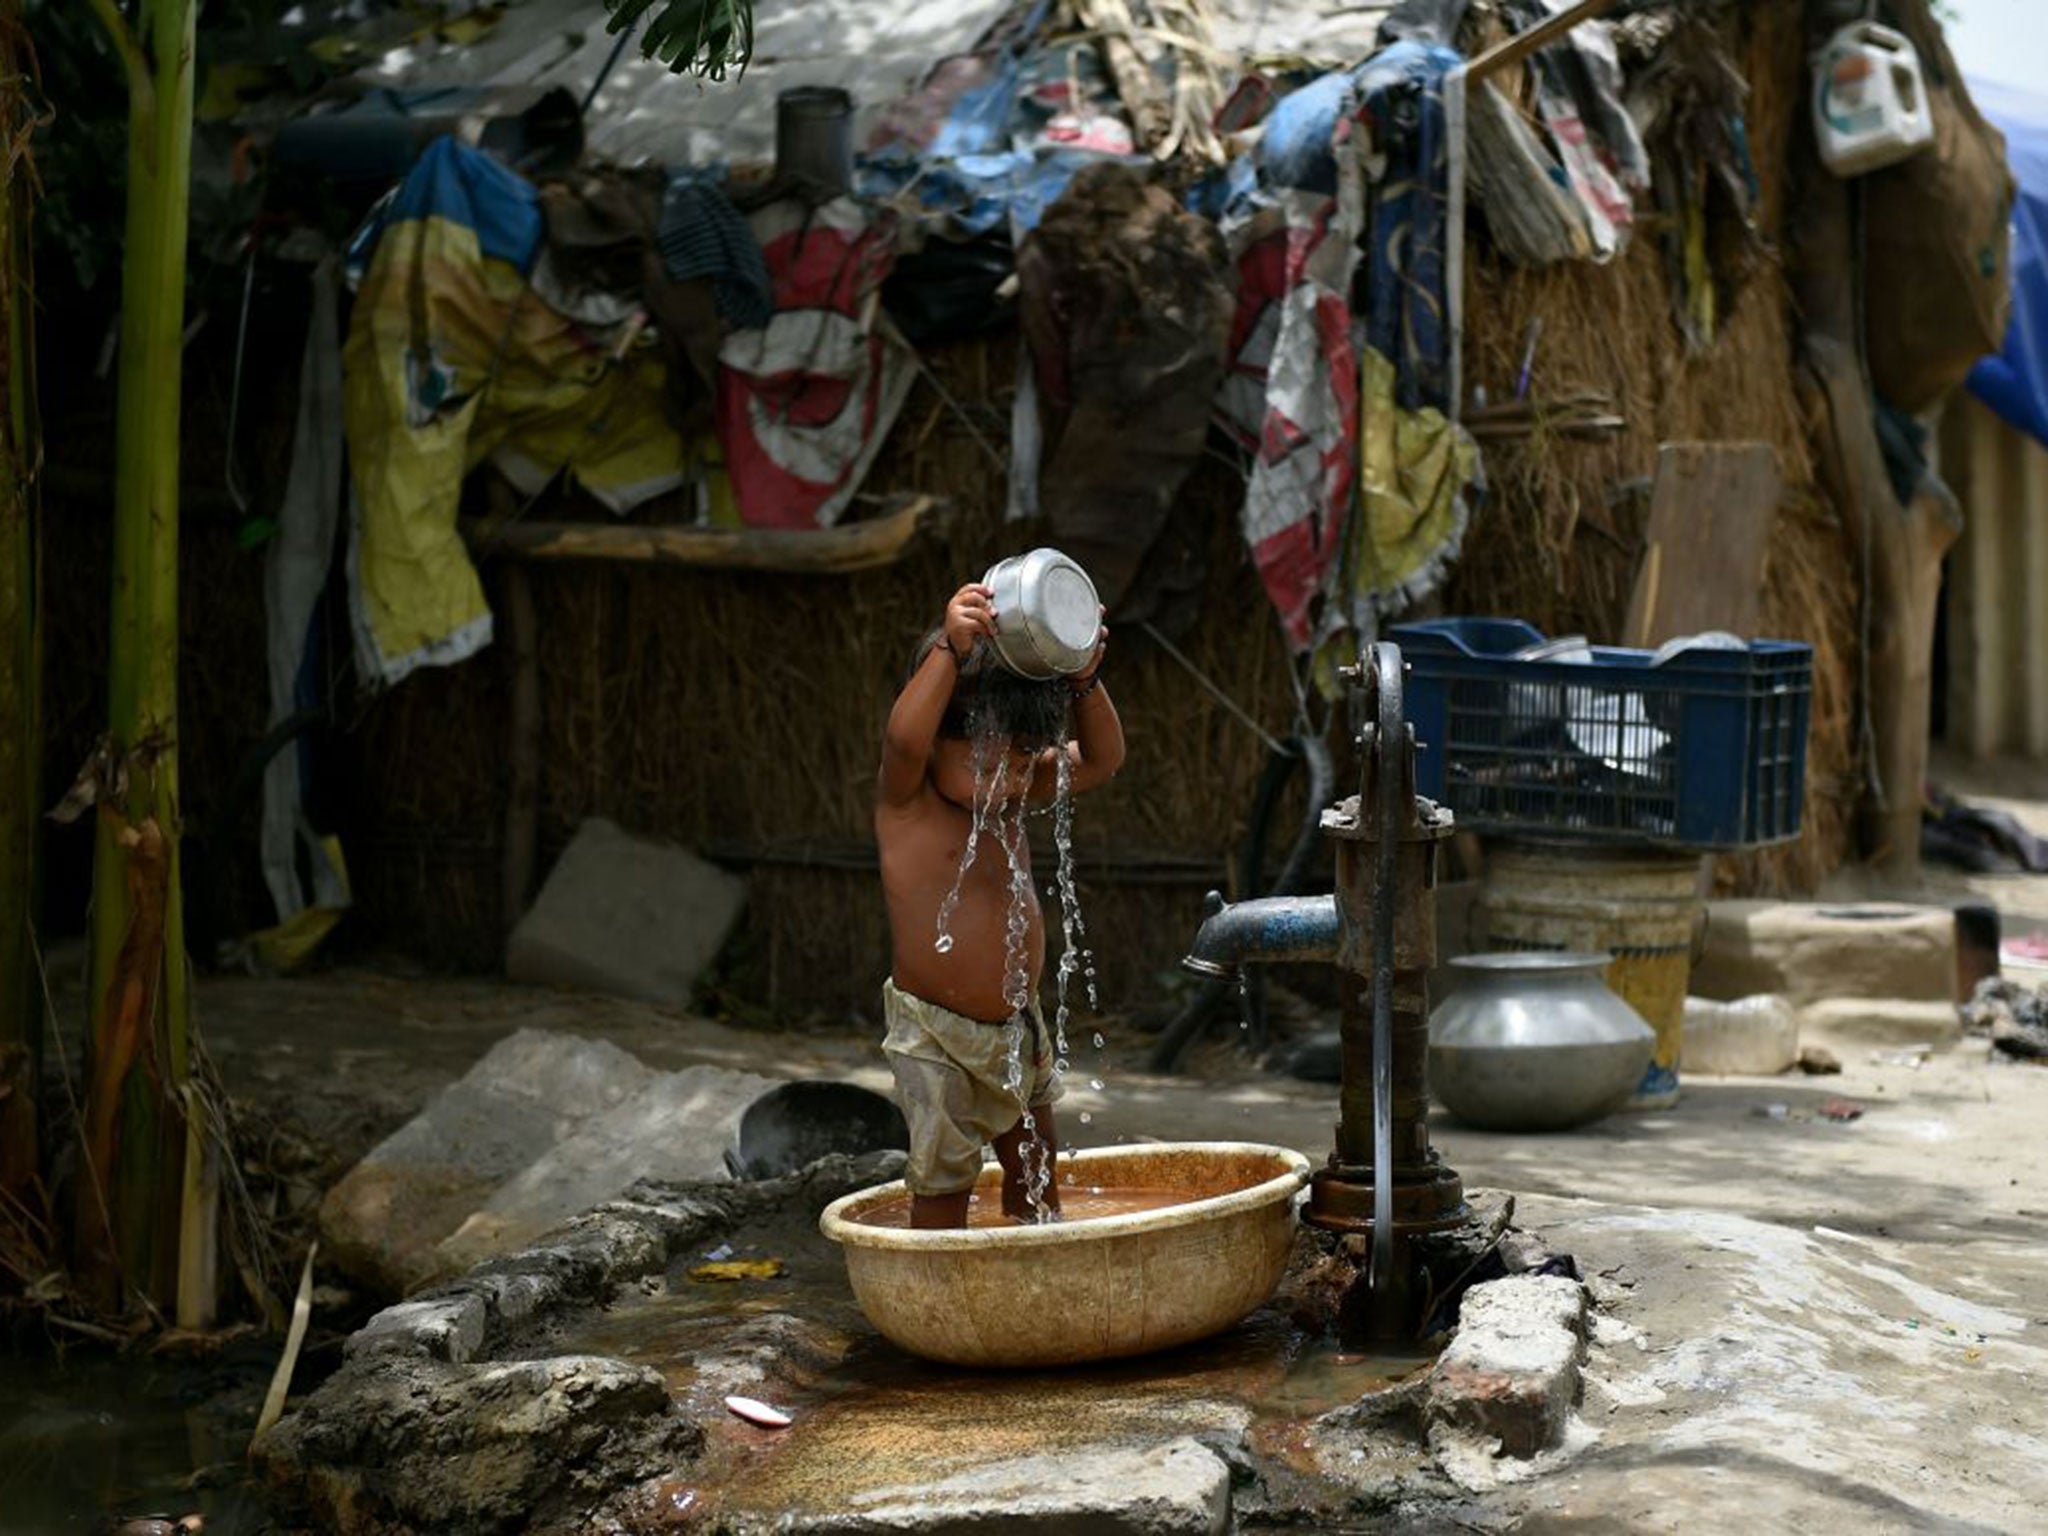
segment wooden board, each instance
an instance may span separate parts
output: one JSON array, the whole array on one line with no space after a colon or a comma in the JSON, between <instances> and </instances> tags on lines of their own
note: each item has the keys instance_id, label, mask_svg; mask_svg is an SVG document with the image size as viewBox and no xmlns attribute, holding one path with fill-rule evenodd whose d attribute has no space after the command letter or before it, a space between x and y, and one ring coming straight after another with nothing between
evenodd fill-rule
<instances>
[{"instance_id":1,"label":"wooden board","mask_svg":"<svg viewBox=\"0 0 2048 1536\"><path fill-rule=\"evenodd\" d=\"M901 558L936 499L920 496L875 517L830 528L796 530L699 528L694 526L508 521L466 522L464 532L477 554L496 554L526 560L596 560L809 574L839 574L890 565Z\"/></svg>"},{"instance_id":2,"label":"wooden board","mask_svg":"<svg viewBox=\"0 0 2048 1536\"><path fill-rule=\"evenodd\" d=\"M1653 647L1676 637L1714 629L1754 639L1760 625L1765 560L1783 489L1774 450L1765 443L1669 443L1662 446L1652 488L1644 554L1620 643L1634 647Z\"/></svg>"}]
</instances>

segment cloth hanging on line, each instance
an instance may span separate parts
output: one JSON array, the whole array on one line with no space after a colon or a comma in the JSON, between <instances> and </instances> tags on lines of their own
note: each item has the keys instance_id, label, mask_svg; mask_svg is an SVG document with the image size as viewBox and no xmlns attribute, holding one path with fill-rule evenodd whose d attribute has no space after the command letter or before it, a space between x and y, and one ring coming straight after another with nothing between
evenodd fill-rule
<instances>
[{"instance_id":1,"label":"cloth hanging on line","mask_svg":"<svg viewBox=\"0 0 2048 1536\"><path fill-rule=\"evenodd\" d=\"M905 402L915 375L914 357L880 313L879 292L893 261L894 227L885 215L872 216L850 197L812 208L794 199L773 202L751 214L750 224L772 276L776 310L765 327L732 333L720 349L716 407L719 436L741 519L751 526L787 528L830 526L843 515Z\"/></svg>"},{"instance_id":2,"label":"cloth hanging on line","mask_svg":"<svg viewBox=\"0 0 2048 1536\"><path fill-rule=\"evenodd\" d=\"M1450 420L1451 337L1447 267L1448 163L1442 84L1459 56L1447 49L1400 41L1341 78L1343 89L1319 91L1262 162L1262 189L1238 201L1225 223L1237 256L1239 291L1228 375L1218 397L1218 419L1254 455L1243 515L1244 534L1291 647L1334 654L1433 590L1457 554L1478 482L1479 455L1469 435ZM1363 291L1363 313L1352 311L1354 285ZM1326 666L1318 674L1327 692L1337 684ZM1326 133L1330 153L1315 153L1317 136Z\"/></svg>"},{"instance_id":3,"label":"cloth hanging on line","mask_svg":"<svg viewBox=\"0 0 2048 1536\"><path fill-rule=\"evenodd\" d=\"M1131 590L1168 523L1176 498L1204 447L1213 397L1222 375L1232 304L1226 248L1215 230L1133 169L1111 161L1083 171L1017 253L1020 325L1027 345L1021 398L1033 411L1013 447L1013 480L1012 516L1044 514L1054 542L1087 566L1104 601L1123 622L1155 610L1158 593Z\"/></svg>"},{"instance_id":4,"label":"cloth hanging on line","mask_svg":"<svg viewBox=\"0 0 2048 1536\"><path fill-rule=\"evenodd\" d=\"M726 323L738 329L758 329L769 324L775 301L769 272L753 230L725 194L718 175L690 169L671 174L661 203L657 239L667 277L674 281L711 280L719 314Z\"/></svg>"},{"instance_id":5,"label":"cloth hanging on line","mask_svg":"<svg viewBox=\"0 0 2048 1536\"><path fill-rule=\"evenodd\" d=\"M393 685L419 666L453 664L490 643L492 619L457 525L461 486L468 471L493 458L514 485L531 494L563 473L616 512L686 483L691 455L665 414L666 372L651 342L623 327L598 332L550 307L528 281L544 234L536 189L492 158L448 138L430 146L380 216L344 350L344 410L352 483L349 570L358 671L370 685Z\"/></svg>"},{"instance_id":6,"label":"cloth hanging on line","mask_svg":"<svg viewBox=\"0 0 2048 1536\"><path fill-rule=\"evenodd\" d=\"M325 703L316 608L329 579L340 516L344 470L341 343L338 310L340 259L330 256L319 263L310 278L310 313L290 468L264 573L271 731ZM302 734L275 753L265 767L260 832L261 865L280 925L252 941L258 949L296 953L317 943L350 904L349 884L338 844L313 828L305 806L304 781L309 765L307 740Z\"/></svg>"}]
</instances>

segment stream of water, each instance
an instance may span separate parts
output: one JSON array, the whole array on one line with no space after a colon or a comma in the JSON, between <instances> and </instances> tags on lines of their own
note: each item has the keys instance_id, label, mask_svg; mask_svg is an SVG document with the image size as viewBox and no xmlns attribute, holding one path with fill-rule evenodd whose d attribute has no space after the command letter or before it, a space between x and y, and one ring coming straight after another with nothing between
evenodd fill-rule
<instances>
[{"instance_id":1,"label":"stream of water","mask_svg":"<svg viewBox=\"0 0 2048 1536\"><path fill-rule=\"evenodd\" d=\"M1027 1078L1035 1060L1035 1032L1028 1022L1033 1003L1029 945L1033 892L1027 837L1030 808L1027 788L1013 786L1010 770L1011 744L1007 738L983 731L971 741L972 801L969 832L953 882L937 913L933 947L944 955L955 945L951 925L966 878L978 859L982 838L992 835L1007 864L1007 906L1004 931L1003 996L1013 1018L1008 1030L1005 1088L1018 1099L1023 1134L1020 1149L1028 1204L1038 1220L1053 1219L1045 1197L1054 1179L1053 1155L1033 1112ZM1082 979L1091 1012L1099 1010L1095 963L1087 942L1074 873L1072 757L1067 742L1054 748L1053 834L1057 858L1055 884L1060 906L1062 949L1056 966L1050 1097L1054 1097L1071 1064L1068 1031L1072 1010L1070 987L1077 974ZM1093 1038L1098 1055L1105 1042L1099 1031ZM1098 1077L1090 1085L1099 1092L1103 1085Z\"/></svg>"}]
</instances>

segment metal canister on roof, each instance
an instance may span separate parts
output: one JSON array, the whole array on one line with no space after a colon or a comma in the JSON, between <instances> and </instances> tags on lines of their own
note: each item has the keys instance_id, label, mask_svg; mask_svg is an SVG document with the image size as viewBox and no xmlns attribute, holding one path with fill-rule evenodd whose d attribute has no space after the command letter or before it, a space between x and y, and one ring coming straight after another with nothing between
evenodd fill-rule
<instances>
[{"instance_id":1,"label":"metal canister on roof","mask_svg":"<svg viewBox=\"0 0 2048 1536\"><path fill-rule=\"evenodd\" d=\"M854 172L854 110L851 94L836 87L806 86L784 90L777 98L775 163L777 174L841 194L852 192Z\"/></svg>"}]
</instances>

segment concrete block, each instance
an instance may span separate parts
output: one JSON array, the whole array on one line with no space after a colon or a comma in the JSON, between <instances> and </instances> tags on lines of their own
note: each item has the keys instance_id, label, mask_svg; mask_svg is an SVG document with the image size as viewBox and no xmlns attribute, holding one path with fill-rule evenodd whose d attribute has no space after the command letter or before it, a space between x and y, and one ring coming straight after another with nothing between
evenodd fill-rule
<instances>
[{"instance_id":1,"label":"concrete block","mask_svg":"<svg viewBox=\"0 0 2048 1536\"><path fill-rule=\"evenodd\" d=\"M590 1118L640 1093L657 1075L628 1053L605 1041L526 1030L500 1041L469 1071L353 1168L324 1199L318 1217L327 1255L352 1278L385 1296L404 1295L440 1272L433 1250L499 1187Z\"/></svg>"},{"instance_id":2,"label":"concrete block","mask_svg":"<svg viewBox=\"0 0 2048 1536\"><path fill-rule=\"evenodd\" d=\"M388 1352L421 1356L458 1365L469 1363L483 1343L487 1314L484 1298L472 1293L399 1304L377 1314L345 1343L345 1355L351 1358Z\"/></svg>"},{"instance_id":3,"label":"concrete block","mask_svg":"<svg viewBox=\"0 0 2048 1536\"><path fill-rule=\"evenodd\" d=\"M1946 909L1872 905L1842 906L1756 901L1710 902L1702 955L1693 971L1690 992L1704 998L1729 1000L1760 994L1781 994L1799 1007L1836 997L1879 997L1953 1001L1956 974L1953 914Z\"/></svg>"},{"instance_id":4,"label":"concrete block","mask_svg":"<svg viewBox=\"0 0 2048 1536\"><path fill-rule=\"evenodd\" d=\"M1807 1035L1853 1047L1865 1045L1878 1047L1926 1044L1943 1051L1953 1045L1962 1032L1960 1013L1953 1003L1916 1001L1879 997L1837 997L1813 1003L1802 1010L1802 1031Z\"/></svg>"},{"instance_id":5,"label":"concrete block","mask_svg":"<svg viewBox=\"0 0 2048 1536\"><path fill-rule=\"evenodd\" d=\"M938 1480L854 1495L847 1510L812 1516L792 1515L782 1529L804 1533L914 1532L922 1536L979 1536L998 1531L1058 1531L1083 1536L1222 1536L1230 1524L1230 1472L1224 1460L1191 1437L1148 1448L1105 1447L1066 1454L1025 1457L998 1462Z\"/></svg>"},{"instance_id":6,"label":"concrete block","mask_svg":"<svg viewBox=\"0 0 2048 1536\"><path fill-rule=\"evenodd\" d=\"M1559 1276L1517 1275L1472 1287L1462 1298L1458 1331L1430 1373L1425 1394L1425 1415L1431 1427L1476 1434L1499 1442L1504 1454L1527 1458L1560 1443L1580 1391L1580 1364L1586 1337L1586 1295L1578 1282Z\"/></svg>"},{"instance_id":7,"label":"concrete block","mask_svg":"<svg viewBox=\"0 0 2048 1536\"><path fill-rule=\"evenodd\" d=\"M750 1103L776 1086L776 1080L744 1072L701 1066L652 1078L636 1095L586 1122L492 1192L440 1246L440 1272L456 1274L483 1260L519 1248L585 1211L618 1197L642 1177L679 1183L727 1179L724 1153L733 1144L740 1118Z\"/></svg>"},{"instance_id":8,"label":"concrete block","mask_svg":"<svg viewBox=\"0 0 2048 1536\"><path fill-rule=\"evenodd\" d=\"M507 949L507 974L521 982L598 992L674 1006L688 1006L696 979L717 955L744 907L746 882L676 846L631 836L606 820L586 820L546 880L536 904L515 929Z\"/></svg>"},{"instance_id":9,"label":"concrete block","mask_svg":"<svg viewBox=\"0 0 2048 1536\"><path fill-rule=\"evenodd\" d=\"M1799 1060L1799 1012L1786 998L1767 994L1726 1002L1688 996L1683 1021L1681 1067L1687 1074L1769 1076L1789 1070Z\"/></svg>"}]
</instances>

